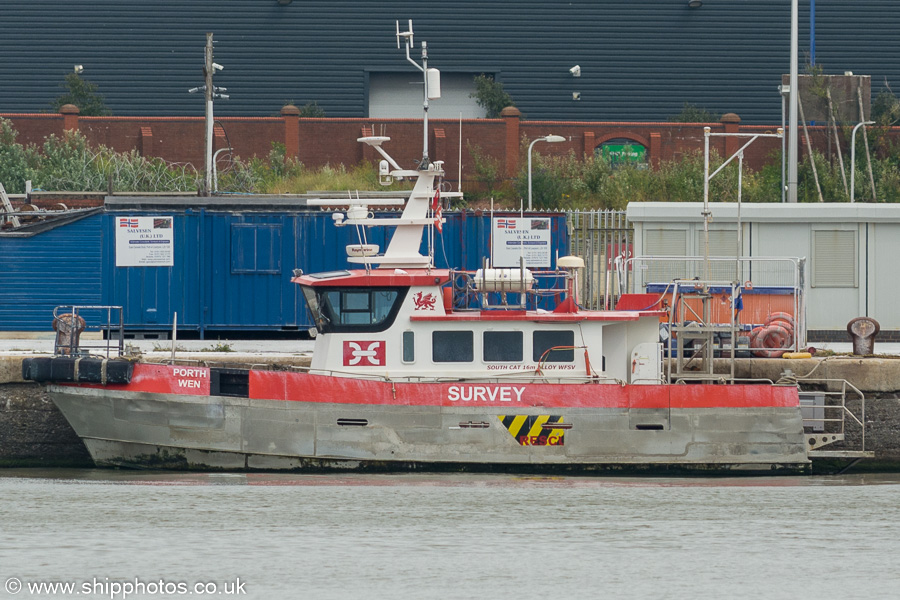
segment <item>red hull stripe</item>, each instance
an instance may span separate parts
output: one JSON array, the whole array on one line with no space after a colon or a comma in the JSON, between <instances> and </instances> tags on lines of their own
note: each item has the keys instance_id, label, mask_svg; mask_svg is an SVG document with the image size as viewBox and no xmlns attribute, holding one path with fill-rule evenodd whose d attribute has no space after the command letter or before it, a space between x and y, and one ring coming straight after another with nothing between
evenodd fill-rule
<instances>
[{"instance_id":1,"label":"red hull stripe","mask_svg":"<svg viewBox=\"0 0 900 600\"><path fill-rule=\"evenodd\" d=\"M512 313L504 311L483 311L481 312L463 312L441 315L414 315L410 316L410 321L453 322L486 321L509 321L558 322L605 321L636 321L642 317L659 317L667 314L659 311L627 312L623 311L581 311L573 313L554 313L522 312Z\"/></svg>"},{"instance_id":2,"label":"red hull stripe","mask_svg":"<svg viewBox=\"0 0 900 600\"><path fill-rule=\"evenodd\" d=\"M130 384L111 384L107 385L82 383L73 385L80 387L98 388L166 394L176 394L206 396L210 395L210 369L206 367L193 367L166 365L144 364L136 364Z\"/></svg>"},{"instance_id":3,"label":"red hull stripe","mask_svg":"<svg viewBox=\"0 0 900 600\"><path fill-rule=\"evenodd\" d=\"M799 400L796 388L759 385L688 385L682 386L650 385L622 386L614 385L541 384L397 383L282 372L250 371L250 398L323 403L412 406L473 406L575 408L636 408L653 409L686 408L798 407Z\"/></svg>"},{"instance_id":4,"label":"red hull stripe","mask_svg":"<svg viewBox=\"0 0 900 600\"><path fill-rule=\"evenodd\" d=\"M404 406L493 406L509 408L517 407L655 409L781 407L799 407L797 388L760 385L640 385L622 386L614 384L591 385L531 383L504 384L482 383L398 383L273 371L249 371L250 398L302 402ZM105 386L109 390L202 396L210 394L210 372L208 368L137 364L131 384ZM103 388L100 384L70 384L78 387Z\"/></svg>"}]
</instances>

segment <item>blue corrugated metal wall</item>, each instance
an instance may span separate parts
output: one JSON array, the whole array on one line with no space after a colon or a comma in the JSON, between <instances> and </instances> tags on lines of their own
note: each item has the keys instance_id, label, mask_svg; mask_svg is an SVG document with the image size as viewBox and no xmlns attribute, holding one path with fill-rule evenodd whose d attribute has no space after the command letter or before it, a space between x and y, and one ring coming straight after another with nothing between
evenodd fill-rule
<instances>
[{"instance_id":1,"label":"blue corrugated metal wall","mask_svg":"<svg viewBox=\"0 0 900 600\"><path fill-rule=\"evenodd\" d=\"M0 237L0 330L13 331L50 331L53 310L56 306L69 304L94 305L101 303L101 260L103 249L102 215L94 215L59 228L43 232L31 237Z\"/></svg>"},{"instance_id":2,"label":"blue corrugated metal wall","mask_svg":"<svg viewBox=\"0 0 900 600\"><path fill-rule=\"evenodd\" d=\"M692 10L686 0L577 0L564 2L540 0L350 1L302 0L283 5L273 0L155 0L149 3L108 0L3 0L0 16L0 112L43 112L61 92L59 85L75 63L85 65L84 77L97 85L116 115L202 115L203 98L185 91L200 84L206 31L216 34L215 56L226 69L216 76L216 85L227 87L231 99L215 103L220 116L275 116L286 101L318 103L330 117L367 117L367 74L414 72L394 46L394 20L413 19L417 41L428 41L432 66L457 74L494 73L529 120L667 120L689 102L719 113L736 112L748 123L780 123L781 101L776 89L789 67L790 2L786 0L714 0ZM816 8L816 61L830 75L846 71L871 75L874 94L888 84L900 90L900 11L896 0L819 1ZM809 60L810 36L809 1L800 2L800 60ZM578 63L582 77L572 78L568 69ZM574 91L581 92L580 102L571 99Z\"/></svg>"},{"instance_id":3,"label":"blue corrugated metal wall","mask_svg":"<svg viewBox=\"0 0 900 600\"><path fill-rule=\"evenodd\" d=\"M228 212L188 209L182 210L106 212L26 238L0 237L0 331L50 331L53 309L59 305L123 305L126 328L134 330L169 330L176 311L180 329L197 331L234 330L255 331L305 329L311 325L299 287L289 282L296 267L308 273L357 267L347 263L345 246L357 241L354 227L335 228L330 212ZM123 216L173 216L175 247L173 267L115 267L115 218ZM489 253L490 215L447 212L443 236L436 237L435 262L439 268L457 266L468 269L480 269L482 257ZM566 254L568 238L564 214L551 214L555 253ZM369 242L384 248L389 231L380 228L369 230Z\"/></svg>"},{"instance_id":4,"label":"blue corrugated metal wall","mask_svg":"<svg viewBox=\"0 0 900 600\"><path fill-rule=\"evenodd\" d=\"M299 268L308 273L356 267L347 263L345 245L357 242L355 229L350 227L336 228L329 212L222 212L202 210L153 212L154 216L175 216L175 258L173 267L115 267L115 239L111 234L106 237L103 260L103 303L125 306L125 326L134 329L167 329L171 327L173 312L178 312L179 328L202 331L223 330L259 330L304 329L311 325L299 287L290 282L293 269ZM476 270L489 250L490 216L463 212L447 212L443 235L436 238L435 261L438 267L458 266ZM553 249L561 255L567 252L568 238L564 214L552 214ZM139 216L148 214L137 210L104 214L104 231L113 231L115 217L127 214ZM368 241L384 248L389 231L380 228L368 230Z\"/></svg>"},{"instance_id":5,"label":"blue corrugated metal wall","mask_svg":"<svg viewBox=\"0 0 900 600\"><path fill-rule=\"evenodd\" d=\"M173 267L115 267L115 217L126 215L142 216L148 213L128 212L105 213L102 217L102 227L105 232L102 262L103 280L103 304L124 306L125 327L170 328L174 311L178 313L178 322L189 328L195 328L202 322L201 303L207 278L204 274L205 261L203 241L202 211L189 210L185 211L154 211L153 216L173 216L175 252Z\"/></svg>"}]
</instances>

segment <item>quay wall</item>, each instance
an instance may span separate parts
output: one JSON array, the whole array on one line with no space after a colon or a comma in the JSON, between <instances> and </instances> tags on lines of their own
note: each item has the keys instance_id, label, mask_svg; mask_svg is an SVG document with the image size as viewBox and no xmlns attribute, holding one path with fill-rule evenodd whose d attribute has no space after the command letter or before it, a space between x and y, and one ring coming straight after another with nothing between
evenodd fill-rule
<instances>
[{"instance_id":1,"label":"quay wall","mask_svg":"<svg viewBox=\"0 0 900 600\"><path fill-rule=\"evenodd\" d=\"M0 467L92 467L93 463L84 445L41 386L35 383L2 383L0 387Z\"/></svg>"},{"instance_id":2,"label":"quay wall","mask_svg":"<svg viewBox=\"0 0 900 600\"><path fill-rule=\"evenodd\" d=\"M826 358L799 360L769 359L737 359L735 376L741 379L765 379L776 381L784 378L787 368L791 371L790 377L808 381L824 391L837 392L845 379L865 396L865 449L875 451L875 459L863 461L857 468L877 470L900 470L900 358L834 356ZM21 364L26 355L16 356L0 356L0 467L90 467L92 463L84 446L40 385L21 379ZM192 353L191 360L243 365L261 363L259 355L230 355ZM862 429L848 421L845 442L827 447L834 450L859 450ZM310 358L307 354L265 357L264 362L284 366L308 366ZM847 407L852 414L861 416L862 400L852 390L847 395ZM716 372L727 372L727 360L716 359Z\"/></svg>"},{"instance_id":3,"label":"quay wall","mask_svg":"<svg viewBox=\"0 0 900 600\"><path fill-rule=\"evenodd\" d=\"M52 401L42 385L22 380L22 361L35 354L0 356L0 468L9 467L92 467L93 463L84 445ZM293 366L300 367L310 366L311 355L266 355L263 359L260 355L232 353L192 353L189 362L225 365L235 367L265 364L284 368ZM167 358L161 353L151 353L145 356L150 360Z\"/></svg>"}]
</instances>

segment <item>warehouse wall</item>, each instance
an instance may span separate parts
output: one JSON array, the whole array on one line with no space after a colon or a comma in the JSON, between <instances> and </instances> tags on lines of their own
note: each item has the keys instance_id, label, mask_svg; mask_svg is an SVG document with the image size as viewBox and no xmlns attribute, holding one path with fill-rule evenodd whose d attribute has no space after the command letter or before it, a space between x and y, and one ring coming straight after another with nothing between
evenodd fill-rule
<instances>
[{"instance_id":1,"label":"warehouse wall","mask_svg":"<svg viewBox=\"0 0 900 600\"><path fill-rule=\"evenodd\" d=\"M143 3L114 0L4 0L0 24L0 112L41 112L61 93L59 85L75 64L84 65L84 77L97 85L115 115L201 116L204 109L203 98L186 90L202 84L205 32L216 34L215 60L226 68L216 75L216 85L227 87L231 99L215 103L220 116L276 116L284 104L316 101L330 117L368 117L367 74L415 73L394 41L395 21L413 19L417 42L428 41L430 65L458 75L495 74L529 120L663 121L680 112L685 101L719 113L735 112L751 124L777 123L780 118L780 99L776 90L789 66L790 2L783 0L729 1L711 0L692 10L685 0L578 0L566 3L537 0L451 0L439 3L393 0L380 2L299 0L283 5L273 0L157 0ZM895 0L861 0L854 2L819 2L816 8L816 63L832 74L848 71L871 75L875 95L887 83L900 88L900 48L895 41L900 19ZM800 2L800 61L810 58L809 2ZM577 64L582 68L581 78L573 78L568 69Z\"/></svg>"}]
</instances>

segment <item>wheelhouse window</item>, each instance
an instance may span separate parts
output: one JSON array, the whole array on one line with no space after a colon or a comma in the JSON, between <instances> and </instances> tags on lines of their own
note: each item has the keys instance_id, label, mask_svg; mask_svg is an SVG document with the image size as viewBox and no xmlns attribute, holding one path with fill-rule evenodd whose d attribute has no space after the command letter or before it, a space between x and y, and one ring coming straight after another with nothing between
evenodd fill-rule
<instances>
[{"instance_id":1,"label":"wheelhouse window","mask_svg":"<svg viewBox=\"0 0 900 600\"><path fill-rule=\"evenodd\" d=\"M434 331L432 334L432 360L436 363L448 363L471 362L474 360L474 336L472 331Z\"/></svg>"},{"instance_id":2,"label":"wheelhouse window","mask_svg":"<svg viewBox=\"0 0 900 600\"><path fill-rule=\"evenodd\" d=\"M408 288L317 288L302 286L303 293L318 330L323 333L334 332L374 332L386 330L393 322Z\"/></svg>"},{"instance_id":3,"label":"wheelhouse window","mask_svg":"<svg viewBox=\"0 0 900 600\"><path fill-rule=\"evenodd\" d=\"M483 335L483 362L521 362L523 359L523 333L520 331L486 331Z\"/></svg>"},{"instance_id":4,"label":"wheelhouse window","mask_svg":"<svg viewBox=\"0 0 900 600\"><path fill-rule=\"evenodd\" d=\"M402 362L407 363L411 363L415 361L415 335L413 331L404 331L402 335Z\"/></svg>"},{"instance_id":5,"label":"wheelhouse window","mask_svg":"<svg viewBox=\"0 0 900 600\"><path fill-rule=\"evenodd\" d=\"M533 360L536 362L543 360L544 363L551 362L574 362L574 331L568 330L548 330L546 331L535 331L533 334Z\"/></svg>"}]
</instances>

